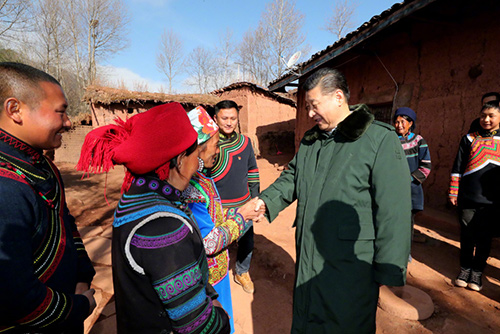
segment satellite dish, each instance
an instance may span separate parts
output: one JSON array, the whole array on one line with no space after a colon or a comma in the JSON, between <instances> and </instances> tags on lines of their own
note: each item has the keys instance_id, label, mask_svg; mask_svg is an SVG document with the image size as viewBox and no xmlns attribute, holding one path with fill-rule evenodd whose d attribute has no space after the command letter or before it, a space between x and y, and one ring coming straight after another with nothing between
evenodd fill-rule
<instances>
[{"instance_id":1,"label":"satellite dish","mask_svg":"<svg viewBox=\"0 0 500 334\"><path fill-rule=\"evenodd\" d=\"M287 68L291 68L296 64L299 59L301 55L301 51L298 51L292 55L286 64Z\"/></svg>"}]
</instances>

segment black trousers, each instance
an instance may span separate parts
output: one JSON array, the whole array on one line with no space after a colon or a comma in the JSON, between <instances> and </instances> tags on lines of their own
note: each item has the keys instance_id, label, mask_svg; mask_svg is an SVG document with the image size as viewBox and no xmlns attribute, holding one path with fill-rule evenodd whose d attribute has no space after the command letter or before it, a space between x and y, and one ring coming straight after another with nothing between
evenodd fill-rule
<instances>
[{"instance_id":1,"label":"black trousers","mask_svg":"<svg viewBox=\"0 0 500 334\"><path fill-rule=\"evenodd\" d=\"M491 245L495 227L498 223L493 205L484 205L471 207L459 208L459 218L461 227L460 236L460 266L466 268L472 268L473 270L483 272L491 250Z\"/></svg>"}]
</instances>

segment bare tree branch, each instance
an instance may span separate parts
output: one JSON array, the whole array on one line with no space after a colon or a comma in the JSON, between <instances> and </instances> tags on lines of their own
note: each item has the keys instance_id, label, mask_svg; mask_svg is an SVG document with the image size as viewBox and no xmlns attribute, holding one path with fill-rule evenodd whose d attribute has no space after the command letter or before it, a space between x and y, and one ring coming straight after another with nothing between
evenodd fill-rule
<instances>
[{"instance_id":1,"label":"bare tree branch","mask_svg":"<svg viewBox=\"0 0 500 334\"><path fill-rule=\"evenodd\" d=\"M354 28L355 24L353 20L353 17L358 6L356 2L351 0L337 0L334 7L332 9L333 13L326 21L324 29L336 35L337 39L340 39L345 36L346 33Z\"/></svg>"},{"instance_id":2,"label":"bare tree branch","mask_svg":"<svg viewBox=\"0 0 500 334\"><path fill-rule=\"evenodd\" d=\"M0 38L4 39L8 39L12 37L10 33L14 32L18 32L23 29L29 17L30 1L28 0L0 0Z\"/></svg>"},{"instance_id":3,"label":"bare tree branch","mask_svg":"<svg viewBox=\"0 0 500 334\"><path fill-rule=\"evenodd\" d=\"M168 93L172 93L172 82L175 77L179 72L181 68L183 53L183 43L178 37L173 30L165 30L162 35L159 48L157 52L156 59L156 64L158 69L164 74L165 74L168 80Z\"/></svg>"},{"instance_id":4,"label":"bare tree branch","mask_svg":"<svg viewBox=\"0 0 500 334\"><path fill-rule=\"evenodd\" d=\"M215 59L212 51L202 47L198 47L189 54L186 62L187 70L191 77L187 79L186 83L191 86L196 87L199 93L207 93L215 87L211 83L212 75L214 68Z\"/></svg>"},{"instance_id":5,"label":"bare tree branch","mask_svg":"<svg viewBox=\"0 0 500 334\"><path fill-rule=\"evenodd\" d=\"M272 0L266 7L265 13L263 12L257 29L246 33L240 46L239 54L241 63L244 64L246 71L250 72L258 84L265 85L270 81L284 74L287 70L285 63L287 59L300 49L304 47L305 37L301 32L303 26L304 16L295 8L295 1L291 0Z\"/></svg>"}]
</instances>

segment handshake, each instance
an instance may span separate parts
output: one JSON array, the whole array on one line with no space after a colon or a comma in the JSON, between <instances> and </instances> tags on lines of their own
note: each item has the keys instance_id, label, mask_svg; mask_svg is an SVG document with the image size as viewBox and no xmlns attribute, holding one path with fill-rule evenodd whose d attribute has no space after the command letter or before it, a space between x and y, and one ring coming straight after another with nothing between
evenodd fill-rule
<instances>
[{"instance_id":1,"label":"handshake","mask_svg":"<svg viewBox=\"0 0 500 334\"><path fill-rule=\"evenodd\" d=\"M251 220L255 223L260 222L264 217L266 211L266 207L265 202L257 197L256 197L238 209L238 213L240 213L246 221Z\"/></svg>"}]
</instances>

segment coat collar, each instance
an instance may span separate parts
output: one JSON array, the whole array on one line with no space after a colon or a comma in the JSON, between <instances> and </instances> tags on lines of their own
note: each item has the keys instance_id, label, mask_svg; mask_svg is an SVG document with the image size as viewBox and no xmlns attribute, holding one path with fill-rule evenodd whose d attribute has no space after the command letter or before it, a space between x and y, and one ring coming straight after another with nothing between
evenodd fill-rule
<instances>
[{"instance_id":1,"label":"coat collar","mask_svg":"<svg viewBox=\"0 0 500 334\"><path fill-rule=\"evenodd\" d=\"M360 138L372 123L374 120L374 116L370 112L368 107L364 104L357 105L349 106L351 112L343 121L339 123L336 129L332 134L333 136L337 132L341 134L349 140L351 141L355 141ZM304 134L304 140L313 141L323 136L328 136L328 134L315 126Z\"/></svg>"}]
</instances>

